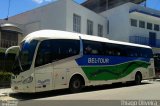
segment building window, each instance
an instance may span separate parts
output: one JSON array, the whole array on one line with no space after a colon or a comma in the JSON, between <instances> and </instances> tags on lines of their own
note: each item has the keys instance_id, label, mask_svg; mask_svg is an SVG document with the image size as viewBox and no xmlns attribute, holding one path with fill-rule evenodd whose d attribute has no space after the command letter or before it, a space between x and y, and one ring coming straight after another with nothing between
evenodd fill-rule
<instances>
[{"instance_id":1,"label":"building window","mask_svg":"<svg viewBox=\"0 0 160 106\"><path fill-rule=\"evenodd\" d=\"M152 29L152 23L147 23L147 29L153 30Z\"/></svg>"},{"instance_id":2,"label":"building window","mask_svg":"<svg viewBox=\"0 0 160 106\"><path fill-rule=\"evenodd\" d=\"M1 35L0 46L4 48L7 48L11 46L15 46L18 45L18 33L13 31L6 30L2 30L1 33Z\"/></svg>"},{"instance_id":3,"label":"building window","mask_svg":"<svg viewBox=\"0 0 160 106\"><path fill-rule=\"evenodd\" d=\"M155 31L159 31L159 25L155 24L154 25L154 29Z\"/></svg>"},{"instance_id":4,"label":"building window","mask_svg":"<svg viewBox=\"0 0 160 106\"><path fill-rule=\"evenodd\" d=\"M135 19L131 19L131 26L137 27L137 20Z\"/></svg>"},{"instance_id":5,"label":"building window","mask_svg":"<svg viewBox=\"0 0 160 106\"><path fill-rule=\"evenodd\" d=\"M99 24L98 25L98 36L102 37L103 35L103 26Z\"/></svg>"},{"instance_id":6,"label":"building window","mask_svg":"<svg viewBox=\"0 0 160 106\"><path fill-rule=\"evenodd\" d=\"M73 16L73 31L76 32L80 33L81 31L81 17L75 14Z\"/></svg>"},{"instance_id":7,"label":"building window","mask_svg":"<svg viewBox=\"0 0 160 106\"><path fill-rule=\"evenodd\" d=\"M149 46L154 47L156 47L156 40L157 36L155 32L149 32Z\"/></svg>"},{"instance_id":8,"label":"building window","mask_svg":"<svg viewBox=\"0 0 160 106\"><path fill-rule=\"evenodd\" d=\"M145 28L145 22L143 21L139 21L139 27L141 28Z\"/></svg>"},{"instance_id":9,"label":"building window","mask_svg":"<svg viewBox=\"0 0 160 106\"><path fill-rule=\"evenodd\" d=\"M93 22L89 20L87 20L87 34L89 35L93 35Z\"/></svg>"},{"instance_id":10,"label":"building window","mask_svg":"<svg viewBox=\"0 0 160 106\"><path fill-rule=\"evenodd\" d=\"M110 27L109 23L110 24L108 19L107 24L107 34L109 34L109 25Z\"/></svg>"}]
</instances>

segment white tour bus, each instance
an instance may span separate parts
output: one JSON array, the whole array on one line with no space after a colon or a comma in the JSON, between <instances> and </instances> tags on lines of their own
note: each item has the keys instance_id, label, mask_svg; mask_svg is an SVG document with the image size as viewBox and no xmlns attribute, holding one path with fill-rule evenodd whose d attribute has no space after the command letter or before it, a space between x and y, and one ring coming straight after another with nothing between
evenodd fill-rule
<instances>
[{"instance_id":1,"label":"white tour bus","mask_svg":"<svg viewBox=\"0 0 160 106\"><path fill-rule=\"evenodd\" d=\"M69 88L73 92L78 92L85 86L95 85L110 84L120 82L126 82L131 81L136 84L140 84L143 79L150 79L155 76L153 55L151 47L147 46L129 43L110 40L106 38L99 37L80 34L68 32L52 30L40 30L32 33L26 36L21 42L20 46L14 47L9 48L6 52L6 54L11 50L19 48L19 51L16 58L12 68L11 87L15 92L22 92L29 93L46 91L60 89Z\"/></svg>"}]
</instances>

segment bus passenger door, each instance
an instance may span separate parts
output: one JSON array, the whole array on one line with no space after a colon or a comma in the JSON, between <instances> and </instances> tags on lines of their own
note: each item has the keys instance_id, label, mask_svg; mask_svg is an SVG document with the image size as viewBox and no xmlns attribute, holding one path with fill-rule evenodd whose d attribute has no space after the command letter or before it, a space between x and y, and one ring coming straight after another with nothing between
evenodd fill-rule
<instances>
[{"instance_id":1,"label":"bus passenger door","mask_svg":"<svg viewBox=\"0 0 160 106\"><path fill-rule=\"evenodd\" d=\"M37 53L37 55L35 61L35 86L36 92L45 91L52 90L53 84L52 86L53 78L53 71L52 56L52 51L51 46L52 48L50 41L48 40L44 40L46 41L42 41L39 46Z\"/></svg>"}]
</instances>

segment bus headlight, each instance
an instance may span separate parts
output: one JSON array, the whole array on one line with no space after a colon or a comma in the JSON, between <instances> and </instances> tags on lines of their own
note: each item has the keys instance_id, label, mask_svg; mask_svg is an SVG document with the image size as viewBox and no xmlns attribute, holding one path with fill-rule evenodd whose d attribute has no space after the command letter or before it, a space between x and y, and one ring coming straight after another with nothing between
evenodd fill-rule
<instances>
[{"instance_id":1,"label":"bus headlight","mask_svg":"<svg viewBox=\"0 0 160 106\"><path fill-rule=\"evenodd\" d=\"M24 78L23 84L31 83L33 81L33 77L31 76L29 77L25 79Z\"/></svg>"}]
</instances>

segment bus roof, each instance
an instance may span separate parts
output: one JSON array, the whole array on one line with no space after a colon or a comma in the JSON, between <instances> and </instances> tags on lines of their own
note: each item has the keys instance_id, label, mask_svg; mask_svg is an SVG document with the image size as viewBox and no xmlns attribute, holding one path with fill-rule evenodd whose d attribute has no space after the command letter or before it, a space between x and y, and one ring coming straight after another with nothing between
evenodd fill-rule
<instances>
[{"instance_id":1,"label":"bus roof","mask_svg":"<svg viewBox=\"0 0 160 106\"><path fill-rule=\"evenodd\" d=\"M23 43L24 39L26 41L30 41L34 39L37 40L55 39L72 39L79 40L81 37L81 39L94 41L105 42L117 44L126 45L132 46L145 48L149 48L152 49L150 48L152 47L138 44L124 42L111 40L107 39L108 38L101 37L90 35L81 34L77 33L63 31L55 30L39 30L41 31L36 31L32 33L31 33L25 37L22 41Z\"/></svg>"}]
</instances>

